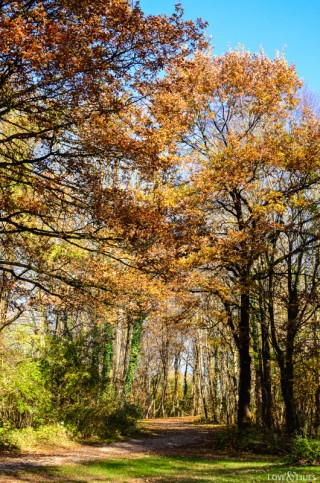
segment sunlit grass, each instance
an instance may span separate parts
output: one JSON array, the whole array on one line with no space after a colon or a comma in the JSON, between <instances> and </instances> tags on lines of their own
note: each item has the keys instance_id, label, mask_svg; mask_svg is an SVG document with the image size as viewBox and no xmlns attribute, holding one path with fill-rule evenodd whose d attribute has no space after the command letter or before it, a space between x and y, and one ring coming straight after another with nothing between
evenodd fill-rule
<instances>
[{"instance_id":1,"label":"sunlit grass","mask_svg":"<svg viewBox=\"0 0 320 483\"><path fill-rule=\"evenodd\" d=\"M174 482L176 481L185 483L194 481L222 483L277 481L272 475L284 475L289 471L301 476L299 481L315 481L313 475L320 481L320 467L314 467L295 468L285 465L281 459L269 457L254 457L213 460L194 458L147 456L133 459L119 459L92 461L84 464L70 465L32 470L28 472L19 472L15 473L16 478L30 477L30 481L55 481L75 483L80 482L98 482L102 481L127 482L136 479L142 479L146 481ZM36 479L32 480L32 475ZM310 478L306 479L308 474Z\"/></svg>"}]
</instances>

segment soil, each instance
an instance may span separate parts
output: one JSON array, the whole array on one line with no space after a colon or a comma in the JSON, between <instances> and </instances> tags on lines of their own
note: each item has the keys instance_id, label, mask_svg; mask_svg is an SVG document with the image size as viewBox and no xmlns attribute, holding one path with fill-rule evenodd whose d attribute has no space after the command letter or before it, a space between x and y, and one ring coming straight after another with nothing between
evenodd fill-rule
<instances>
[{"instance_id":1,"label":"soil","mask_svg":"<svg viewBox=\"0 0 320 483\"><path fill-rule=\"evenodd\" d=\"M145 420L141 422L142 432L136 437L127 441L101 445L77 445L71 449L61 448L54 448L50 450L35 453L4 456L0 458L0 482L13 482L18 480L9 477L14 472L40 467L50 467L91 461L97 459L136 458L149 454L163 455L194 456L206 457L210 453L212 458L212 449L215 432L211 425L201 424L196 418L186 417L184 418L171 418L151 420Z\"/></svg>"}]
</instances>

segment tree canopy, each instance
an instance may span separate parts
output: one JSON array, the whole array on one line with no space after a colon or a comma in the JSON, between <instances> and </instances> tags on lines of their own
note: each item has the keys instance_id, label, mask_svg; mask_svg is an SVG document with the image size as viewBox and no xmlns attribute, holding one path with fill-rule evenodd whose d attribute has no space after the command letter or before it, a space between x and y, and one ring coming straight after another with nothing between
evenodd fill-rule
<instances>
[{"instance_id":1,"label":"tree canopy","mask_svg":"<svg viewBox=\"0 0 320 483\"><path fill-rule=\"evenodd\" d=\"M218 422L237 423L241 430L254 423L270 430L284 429L289 436L296 434L320 435L319 333L319 228L320 122L313 95L304 93L296 70L281 55L271 59L262 51L256 54L240 49L217 56L210 50L204 33L205 23L186 21L179 4L171 16L146 16L136 2L72 0L19 0L0 2L0 253L0 313L1 351L11 353L8 362L0 362L6 387L0 394L0 417L20 427L65 419L75 433L106 435L106 426L127 411L129 403L139 403L145 415L201 414ZM20 386L12 373L22 363L29 380ZM52 387L38 404L32 393L40 395L47 383Z\"/></svg>"}]
</instances>

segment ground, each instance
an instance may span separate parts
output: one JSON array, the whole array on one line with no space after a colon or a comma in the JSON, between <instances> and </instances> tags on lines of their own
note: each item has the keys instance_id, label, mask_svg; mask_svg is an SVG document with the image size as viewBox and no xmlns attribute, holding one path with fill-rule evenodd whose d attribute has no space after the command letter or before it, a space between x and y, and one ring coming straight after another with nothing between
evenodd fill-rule
<instances>
[{"instance_id":1,"label":"ground","mask_svg":"<svg viewBox=\"0 0 320 483\"><path fill-rule=\"evenodd\" d=\"M174 482L187 483L192 481L222 483L276 481L320 481L320 468L289 468L281 459L274 457L219 453L215 448L215 437L221 427L202 424L193 418L171 418L145 421L141 423L143 433L137 438L108 445L78 445L70 449L62 449L23 455L2 457L0 463L0 482L62 482L75 483L86 482L90 483L99 482Z\"/></svg>"}]
</instances>

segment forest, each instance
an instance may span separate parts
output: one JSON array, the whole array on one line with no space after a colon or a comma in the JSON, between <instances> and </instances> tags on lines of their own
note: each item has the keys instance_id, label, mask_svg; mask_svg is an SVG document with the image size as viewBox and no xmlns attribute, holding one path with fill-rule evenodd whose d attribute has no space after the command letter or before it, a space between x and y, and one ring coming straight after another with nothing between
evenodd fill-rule
<instances>
[{"instance_id":1,"label":"forest","mask_svg":"<svg viewBox=\"0 0 320 483\"><path fill-rule=\"evenodd\" d=\"M255 54L240 47L216 56L206 36L206 22L185 20L180 4L171 16L145 15L138 4L119 0L4 0L0 2L0 230L0 450L7 451L19 448L19 438L47 434L79 441L132 434L139 419L196 417L224 428L220 443L241 445L252 432L268 435L268 446L286 445L298 452L297 461L320 462L320 104L318 96L303 85L295 68L280 54L272 59L261 50Z\"/></svg>"}]
</instances>

